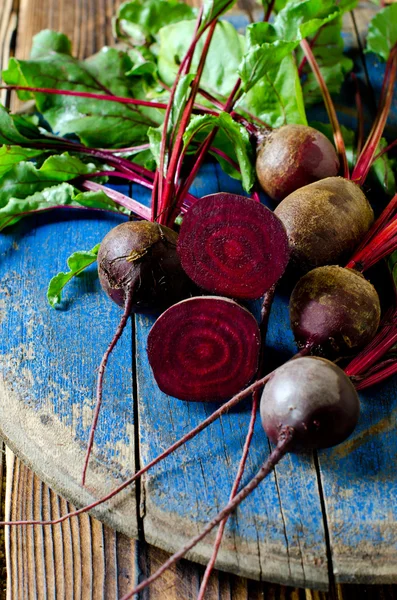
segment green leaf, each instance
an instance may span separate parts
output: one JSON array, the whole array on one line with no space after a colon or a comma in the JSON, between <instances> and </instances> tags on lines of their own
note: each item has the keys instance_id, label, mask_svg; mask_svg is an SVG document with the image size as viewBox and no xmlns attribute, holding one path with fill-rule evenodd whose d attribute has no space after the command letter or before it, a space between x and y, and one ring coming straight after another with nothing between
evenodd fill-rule
<instances>
[{"instance_id":1,"label":"green leaf","mask_svg":"<svg viewBox=\"0 0 397 600\"><path fill-rule=\"evenodd\" d=\"M49 303L53 308L61 302L63 289L72 278L79 275L92 264L96 262L100 244L97 244L91 251L79 251L74 253L68 258L67 263L70 272L61 272L51 279L47 292L47 298Z\"/></svg>"},{"instance_id":2,"label":"green leaf","mask_svg":"<svg viewBox=\"0 0 397 600\"><path fill-rule=\"evenodd\" d=\"M116 35L119 39L126 39L134 45L143 45L147 42L153 39L161 28L169 24L194 18L196 11L187 5L177 0L132 0L122 4L118 10L114 22L114 27Z\"/></svg>"},{"instance_id":3,"label":"green leaf","mask_svg":"<svg viewBox=\"0 0 397 600\"><path fill-rule=\"evenodd\" d=\"M4 145L0 147L0 178L16 164L23 161L27 161L43 154L43 150L38 150L23 148L19 146L14 146Z\"/></svg>"},{"instance_id":4,"label":"green leaf","mask_svg":"<svg viewBox=\"0 0 397 600\"><path fill-rule=\"evenodd\" d=\"M22 198L17 198L10 195L3 201L0 207L0 231L14 224L25 216L32 213L45 211L62 206L66 206L78 208L84 207L102 210L107 210L128 215L131 213L128 210L115 204L103 191L93 192L80 192L68 183L61 183L61 184L48 187Z\"/></svg>"},{"instance_id":5,"label":"green leaf","mask_svg":"<svg viewBox=\"0 0 397 600\"><path fill-rule=\"evenodd\" d=\"M272 127L278 127L284 124L290 123L301 124L307 124L303 95L297 68L293 56L289 55L284 57L279 65L272 66L259 82L258 81L242 99L238 105L260 118L266 123Z\"/></svg>"},{"instance_id":6,"label":"green leaf","mask_svg":"<svg viewBox=\"0 0 397 600\"><path fill-rule=\"evenodd\" d=\"M85 163L76 157L70 156L67 152L61 155L51 156L45 160L39 169L31 162L19 162L6 171L0 179L0 207L4 207L11 198L23 199L58 183L73 179L80 175L92 173L96 171L96 166L91 163Z\"/></svg>"},{"instance_id":7,"label":"green leaf","mask_svg":"<svg viewBox=\"0 0 397 600\"><path fill-rule=\"evenodd\" d=\"M202 29L215 18L219 18L222 14L228 10L233 7L237 0L203 0L203 12L201 25L201 29Z\"/></svg>"},{"instance_id":8,"label":"green leaf","mask_svg":"<svg viewBox=\"0 0 397 600\"><path fill-rule=\"evenodd\" d=\"M247 92L272 70L279 65L283 59L299 46L301 40L310 35L314 34L325 24L336 17L340 13L333 0L309 0L289 2L277 15L273 24L265 23L256 23L247 27L246 38L246 52L239 68L239 72L242 79L244 92Z\"/></svg>"},{"instance_id":9,"label":"green leaf","mask_svg":"<svg viewBox=\"0 0 397 600\"><path fill-rule=\"evenodd\" d=\"M296 0L287 4L284 9L279 12L274 21L274 27L277 32L279 39L291 41L300 40L312 35L316 33L324 24L333 19L339 14L339 9L334 0L308 0L300 1Z\"/></svg>"},{"instance_id":10,"label":"green leaf","mask_svg":"<svg viewBox=\"0 0 397 600\"><path fill-rule=\"evenodd\" d=\"M0 144L22 144L26 143L30 141L28 138L21 134L16 125L13 119L5 107L0 104Z\"/></svg>"},{"instance_id":11,"label":"green leaf","mask_svg":"<svg viewBox=\"0 0 397 600\"><path fill-rule=\"evenodd\" d=\"M158 168L160 165L160 156L162 136L162 127L158 128L150 128L148 131L148 135L150 146L150 150Z\"/></svg>"},{"instance_id":12,"label":"green leaf","mask_svg":"<svg viewBox=\"0 0 397 600\"><path fill-rule=\"evenodd\" d=\"M143 78L125 76L134 66L128 54L116 48L104 48L94 56L84 61L80 61L65 52L59 52L58 38L51 32L46 32L46 46L49 50L47 54L41 55L43 40L40 36L35 36L32 51L33 58L26 61L11 59L8 70L3 73L4 80L10 84L55 88L135 98L145 98L149 95L148 82ZM92 99L37 93L20 92L19 96L23 99L34 97L38 108L55 133L59 135L76 134L85 145L96 147L123 147L141 144L147 141L147 129L152 126L158 126L163 118L162 112L155 109Z\"/></svg>"},{"instance_id":13,"label":"green leaf","mask_svg":"<svg viewBox=\"0 0 397 600\"><path fill-rule=\"evenodd\" d=\"M238 34L232 24L222 21L217 24L209 50L200 85L209 92L218 98L228 97L237 80L237 70L244 54L244 37ZM159 35L158 71L161 80L169 86L173 84L180 63L189 47L196 25L195 21L185 21L162 28ZM205 34L198 44L192 61L191 72L196 72L198 63L203 47Z\"/></svg>"},{"instance_id":14,"label":"green leaf","mask_svg":"<svg viewBox=\"0 0 397 600\"><path fill-rule=\"evenodd\" d=\"M187 100L190 94L191 84L195 77L195 74L190 73L180 78L176 89L167 129L167 136L171 134L172 131L178 131L179 126ZM148 136L152 155L158 167L160 164L161 147L163 135L163 124L156 128L150 128L148 131ZM167 166L165 162L165 167Z\"/></svg>"},{"instance_id":15,"label":"green leaf","mask_svg":"<svg viewBox=\"0 0 397 600\"><path fill-rule=\"evenodd\" d=\"M218 116L208 115L196 116L192 118L188 127L184 135L185 150L191 141L199 135L199 141L206 137L214 127L218 127L220 131L228 141L227 155L238 162L241 173L234 169L230 170L230 164L228 163L227 173L241 180L245 190L249 192L254 184L255 180L255 173L253 165L253 154L249 136L245 128L241 125L235 122L228 113L222 113ZM218 148L218 137L213 144ZM218 161L224 166L226 161L222 160ZM219 160L219 156L215 154L213 155Z\"/></svg>"},{"instance_id":16,"label":"green leaf","mask_svg":"<svg viewBox=\"0 0 397 600\"><path fill-rule=\"evenodd\" d=\"M375 53L386 61L392 48L397 42L397 4L391 4L376 14L370 22L368 30L366 51Z\"/></svg>"},{"instance_id":17,"label":"green leaf","mask_svg":"<svg viewBox=\"0 0 397 600\"><path fill-rule=\"evenodd\" d=\"M392 197L396 192L396 179L395 175L396 169L396 161L388 157L387 153L385 153L372 164L368 179L368 185L376 186L381 191ZM383 138L382 138L378 147L377 152L386 147L387 147L387 141Z\"/></svg>"},{"instance_id":18,"label":"green leaf","mask_svg":"<svg viewBox=\"0 0 397 600\"><path fill-rule=\"evenodd\" d=\"M315 37L311 40L312 50L317 61L328 88L331 94L338 94L347 73L352 70L353 64L352 60L343 54L344 46L342 35L342 17L339 17L327 23L320 29ZM304 77L302 83L303 92L306 104L313 104L322 100L322 96L316 78L307 62L303 70ZM303 58L303 52L297 48L297 61L299 65Z\"/></svg>"},{"instance_id":19,"label":"green leaf","mask_svg":"<svg viewBox=\"0 0 397 600\"><path fill-rule=\"evenodd\" d=\"M394 285L397 292L397 251L396 251L389 256L387 260L388 267L392 276L394 283Z\"/></svg>"},{"instance_id":20,"label":"green leaf","mask_svg":"<svg viewBox=\"0 0 397 600\"><path fill-rule=\"evenodd\" d=\"M34 43L30 55L31 58L37 58L46 57L48 54L53 52L65 54L72 56L72 46L71 42L67 36L61 33L46 29L38 33L35 37Z\"/></svg>"}]
</instances>

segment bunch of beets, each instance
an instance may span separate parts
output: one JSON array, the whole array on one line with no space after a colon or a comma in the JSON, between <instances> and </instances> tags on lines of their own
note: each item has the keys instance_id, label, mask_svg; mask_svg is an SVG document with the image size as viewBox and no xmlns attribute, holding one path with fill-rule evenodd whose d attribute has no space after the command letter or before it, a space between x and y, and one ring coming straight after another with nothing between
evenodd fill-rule
<instances>
[{"instance_id":1,"label":"bunch of beets","mask_svg":"<svg viewBox=\"0 0 397 600\"><path fill-rule=\"evenodd\" d=\"M397 248L397 195L374 223L374 213L362 189L377 150L391 104L397 68L397 47L392 48L386 66L384 84L374 125L350 175L342 136L332 101L309 44L302 40L301 47L321 89L333 129L336 149L323 134L306 125L285 125L275 130L248 122L234 114L247 129L256 152L257 181L276 206L274 212L264 206L256 190L250 198L222 192L197 199L189 194L189 188L215 138L216 128L207 135L191 158L183 152L183 140L196 100L207 55L219 14L203 24L200 10L191 46L182 61L170 96L163 127L166 132L178 84L189 71L196 44L207 33L178 128L170 140L163 136L158 168L152 180L152 214L116 226L102 241L98 256L98 269L101 285L108 296L124 309L120 324L102 360L98 374L97 403L90 434L83 475L84 484L101 403L103 378L109 356L121 335L131 312L160 313L148 336L148 359L159 388L166 394L187 401L223 403L211 416L109 495L69 516L78 514L108 500L247 396L253 395L252 414L254 419L259 402L263 428L275 448L253 479L238 491L253 430L252 418L240 467L229 502L196 538L126 596L124 600L141 591L213 529L220 525L213 553L198 596L202 599L216 558L226 520L239 503L253 491L288 451L328 447L341 443L353 432L359 417L358 390L385 379L397 371L397 360L386 355L397 341L395 306L390 307L381 320L380 302L376 289L362 274ZM299 349L293 358L271 373L264 374L265 343L268 318L275 289L285 274L296 282L290 298L290 322ZM241 79L237 83L223 109L231 115L240 92ZM259 324L246 307L247 301L262 300L262 312ZM190 173L183 179L182 162L190 161Z\"/></svg>"}]
</instances>

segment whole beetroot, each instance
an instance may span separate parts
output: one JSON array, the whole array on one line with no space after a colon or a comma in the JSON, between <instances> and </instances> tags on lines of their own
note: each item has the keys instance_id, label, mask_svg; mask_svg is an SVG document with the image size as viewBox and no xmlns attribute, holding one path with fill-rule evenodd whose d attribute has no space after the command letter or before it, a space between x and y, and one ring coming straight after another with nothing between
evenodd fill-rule
<instances>
[{"instance_id":1,"label":"whole beetroot","mask_svg":"<svg viewBox=\"0 0 397 600\"><path fill-rule=\"evenodd\" d=\"M298 347L308 349L311 353L334 358L348 355L370 342L375 335L379 326L381 310L379 298L374 286L359 273L353 270L335 266L324 266L311 271L301 278L293 290L290 301L290 315L291 325Z\"/></svg>"},{"instance_id":2,"label":"whole beetroot","mask_svg":"<svg viewBox=\"0 0 397 600\"><path fill-rule=\"evenodd\" d=\"M291 125L283 126L270 132L257 150L256 170L258 179L263 190L277 203L296 190L304 186L324 178L336 176L339 170L339 161L333 145L323 134L311 127L303 125Z\"/></svg>"},{"instance_id":3,"label":"whole beetroot","mask_svg":"<svg viewBox=\"0 0 397 600\"><path fill-rule=\"evenodd\" d=\"M280 440L280 434L287 429L293 430L292 444L293 449L325 448L339 444L353 432L359 418L360 406L357 393L351 381L338 366L325 359L316 357L302 357L287 362L275 371L263 391L260 408L262 423L267 435L273 443L278 444Z\"/></svg>"},{"instance_id":4,"label":"whole beetroot","mask_svg":"<svg viewBox=\"0 0 397 600\"><path fill-rule=\"evenodd\" d=\"M367 199L357 184L349 180L339 177L330 177L306 186L294 192L285 198L275 209L275 213L283 223L287 232L293 262L302 272L328 264L337 264L346 259L350 256L370 227L374 219L373 211Z\"/></svg>"},{"instance_id":5,"label":"whole beetroot","mask_svg":"<svg viewBox=\"0 0 397 600\"><path fill-rule=\"evenodd\" d=\"M119 305L124 307L127 290L133 290L132 311L137 312L150 312L164 309L188 295L191 284L180 264L180 260L176 250L178 236L176 232L166 227L152 222L140 221L138 222L127 222L117 226L107 234L101 244L98 256L98 270L100 282L102 287L109 297Z\"/></svg>"}]
</instances>

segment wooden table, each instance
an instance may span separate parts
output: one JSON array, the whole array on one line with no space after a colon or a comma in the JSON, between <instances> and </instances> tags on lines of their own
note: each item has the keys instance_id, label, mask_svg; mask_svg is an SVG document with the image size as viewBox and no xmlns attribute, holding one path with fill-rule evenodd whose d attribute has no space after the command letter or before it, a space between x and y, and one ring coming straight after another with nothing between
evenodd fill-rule
<instances>
[{"instance_id":1,"label":"wooden table","mask_svg":"<svg viewBox=\"0 0 397 600\"><path fill-rule=\"evenodd\" d=\"M140 577L149 575L164 559L166 554L142 541L134 542L106 527L87 515L60 526L44 529L13 529L7 532L6 543L9 579L8 598L102 598L111 600L121 595ZM3 0L4 9L0 19L0 64L5 65L10 54L15 53L20 59L28 55L32 34L47 27L58 29L66 33L73 39L75 51L79 56L86 56L113 42L109 22L117 3L110 0L75 1L66 3L49 0ZM70 506L45 485L8 450L7 464L6 516L13 519L54 517L69 511ZM216 571L212 577L207 599L256 600L260 598L327 598L327 594L257 583ZM203 571L202 567L184 561L149 589L144 598L170 599L195 597ZM395 586L373 586L368 588L337 585L334 591L338 598L392 598L395 594ZM365 13L356 12L356 20L365 20Z\"/></svg>"}]
</instances>

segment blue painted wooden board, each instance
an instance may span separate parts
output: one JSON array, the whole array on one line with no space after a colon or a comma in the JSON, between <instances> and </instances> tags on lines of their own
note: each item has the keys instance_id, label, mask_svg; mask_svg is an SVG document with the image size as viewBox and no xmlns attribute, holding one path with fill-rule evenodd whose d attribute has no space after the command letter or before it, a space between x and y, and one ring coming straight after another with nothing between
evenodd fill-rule
<instances>
[{"instance_id":1,"label":"blue painted wooden board","mask_svg":"<svg viewBox=\"0 0 397 600\"><path fill-rule=\"evenodd\" d=\"M85 491L79 484L85 446L94 404L96 367L117 325L121 311L102 295L93 269L68 286L62 311L51 311L45 297L47 283L54 274L66 268L66 259L74 250L91 248L122 218L66 212L27 220L0 237L0 430L10 447L28 463L46 482L78 506L110 490L134 471L136 455L143 465L213 411L212 404L191 404L167 397L158 391L146 360L146 339L153 319L137 316L130 324L111 359L106 376L104 402ZM397 582L397 551L395 453L396 384L391 382L362 396L363 412L357 433L341 447L314 455L289 455L230 519L217 566L250 577L309 587L326 588L330 567L339 581L372 582ZM249 419L249 403L244 403L151 471L143 480L138 516L133 488L107 506L97 510L95 514L121 531L133 536L137 534L137 518L141 521L147 541L172 551L195 532L226 502L239 461ZM268 340L268 357L270 364L289 357L296 351L288 324L288 298L278 295L273 307ZM195 184L194 194L201 195L219 190L241 192L240 184L228 178L214 165L206 165ZM258 421L244 482L256 471L271 449ZM212 537L189 556L203 563L209 558ZM346 99L343 117L347 125L353 123L353 104ZM379 90L378 65L371 65L371 78L376 94ZM148 193L137 187L132 188L133 197L148 202ZM327 563L326 527L332 548L332 566ZM134 422L133 403L137 406L138 422Z\"/></svg>"}]
</instances>

